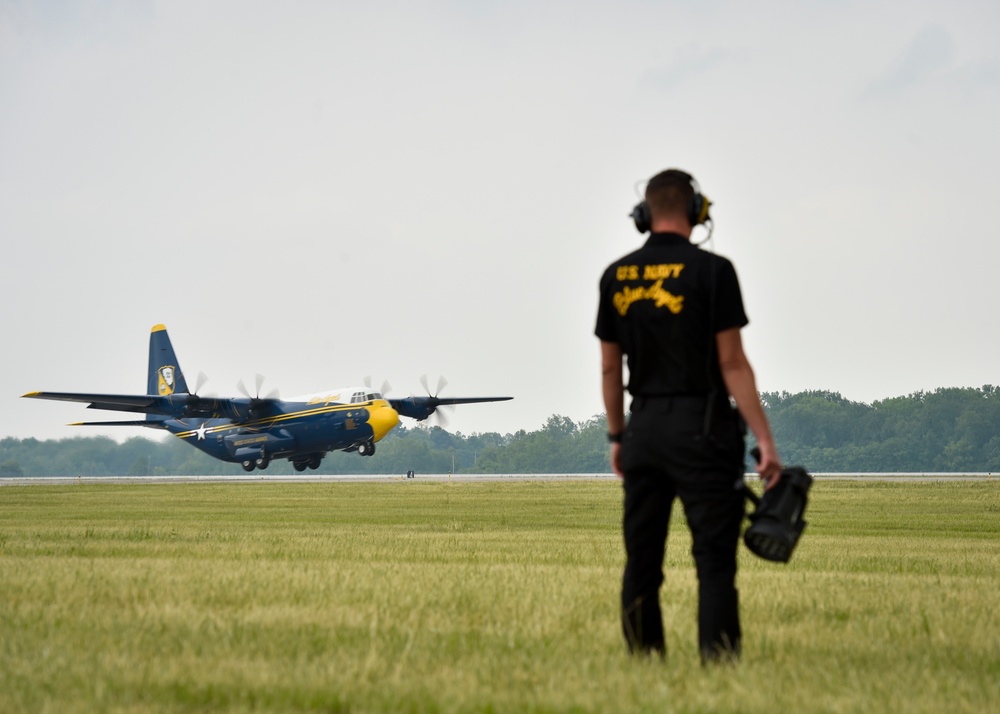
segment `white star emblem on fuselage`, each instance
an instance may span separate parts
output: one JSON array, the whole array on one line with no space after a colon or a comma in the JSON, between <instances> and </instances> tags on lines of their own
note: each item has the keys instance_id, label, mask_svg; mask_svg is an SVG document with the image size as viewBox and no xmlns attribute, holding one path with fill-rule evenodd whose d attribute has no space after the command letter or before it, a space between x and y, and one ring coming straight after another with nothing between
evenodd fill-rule
<instances>
[{"instance_id":1,"label":"white star emblem on fuselage","mask_svg":"<svg viewBox=\"0 0 1000 714\"><path fill-rule=\"evenodd\" d=\"M204 440L206 434L208 430L207 424L203 423L195 430L198 440Z\"/></svg>"}]
</instances>

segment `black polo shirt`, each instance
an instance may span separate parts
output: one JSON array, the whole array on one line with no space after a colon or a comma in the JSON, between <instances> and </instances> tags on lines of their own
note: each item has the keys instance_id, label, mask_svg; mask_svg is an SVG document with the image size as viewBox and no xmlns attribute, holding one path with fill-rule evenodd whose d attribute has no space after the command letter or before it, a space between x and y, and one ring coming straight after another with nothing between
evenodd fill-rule
<instances>
[{"instance_id":1,"label":"black polo shirt","mask_svg":"<svg viewBox=\"0 0 1000 714\"><path fill-rule=\"evenodd\" d=\"M641 248L612 263L600 279L600 298L595 333L600 340L618 343L626 355L629 374L628 391L635 396L706 394L712 391L726 392L718 364L715 335L724 330L748 324L734 267L728 259L700 249L683 236L669 233L653 233Z\"/></svg>"}]
</instances>

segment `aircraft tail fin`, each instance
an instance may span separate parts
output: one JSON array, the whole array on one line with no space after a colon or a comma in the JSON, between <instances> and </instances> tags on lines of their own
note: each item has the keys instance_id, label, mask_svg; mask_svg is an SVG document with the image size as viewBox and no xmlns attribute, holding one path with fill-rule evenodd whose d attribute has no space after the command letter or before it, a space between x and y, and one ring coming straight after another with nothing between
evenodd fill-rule
<instances>
[{"instance_id":1,"label":"aircraft tail fin","mask_svg":"<svg viewBox=\"0 0 1000 714\"><path fill-rule=\"evenodd\" d=\"M188 387L164 325L158 324L153 327L150 337L148 379L147 390L148 395L166 396L176 393L188 393ZM160 418L149 414L153 421Z\"/></svg>"}]
</instances>

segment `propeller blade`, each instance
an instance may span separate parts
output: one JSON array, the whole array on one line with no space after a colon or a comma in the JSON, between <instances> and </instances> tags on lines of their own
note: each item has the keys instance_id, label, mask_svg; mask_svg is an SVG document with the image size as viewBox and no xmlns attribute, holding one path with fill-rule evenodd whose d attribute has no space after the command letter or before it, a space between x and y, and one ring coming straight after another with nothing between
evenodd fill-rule
<instances>
[{"instance_id":1,"label":"propeller blade","mask_svg":"<svg viewBox=\"0 0 1000 714\"><path fill-rule=\"evenodd\" d=\"M237 388L242 395L251 400L257 402L264 400L273 400L279 398L279 391L277 388L273 389L261 398L260 393L266 378L258 372L255 376L255 381L256 393L251 396L242 379L238 379Z\"/></svg>"},{"instance_id":2,"label":"propeller blade","mask_svg":"<svg viewBox=\"0 0 1000 714\"><path fill-rule=\"evenodd\" d=\"M379 394L384 398L391 390L391 386L387 380L383 380ZM374 391L372 380L372 376L366 376L363 381L365 388L369 391Z\"/></svg>"},{"instance_id":3,"label":"propeller blade","mask_svg":"<svg viewBox=\"0 0 1000 714\"><path fill-rule=\"evenodd\" d=\"M438 382L436 390L432 392L429 386L426 373L420 377L420 380L422 385L428 396L435 397L435 399L447 385L447 381L443 375L440 376Z\"/></svg>"},{"instance_id":4,"label":"propeller blade","mask_svg":"<svg viewBox=\"0 0 1000 714\"><path fill-rule=\"evenodd\" d=\"M448 413L452 411L454 407L450 405L439 405L431 415L429 419L442 429L446 429L449 423Z\"/></svg>"}]
</instances>

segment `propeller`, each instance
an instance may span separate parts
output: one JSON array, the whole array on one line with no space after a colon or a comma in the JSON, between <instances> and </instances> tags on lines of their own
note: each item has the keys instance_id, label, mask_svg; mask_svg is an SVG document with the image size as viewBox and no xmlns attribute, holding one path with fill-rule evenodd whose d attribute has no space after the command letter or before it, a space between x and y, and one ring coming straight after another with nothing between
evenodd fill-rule
<instances>
[{"instance_id":1,"label":"propeller","mask_svg":"<svg viewBox=\"0 0 1000 714\"><path fill-rule=\"evenodd\" d=\"M209 378L203 371L199 371L196 378L194 389L189 393L193 396L206 399L216 399L219 395L213 390L211 390L206 393L202 394L201 390L209 380Z\"/></svg>"},{"instance_id":2,"label":"propeller","mask_svg":"<svg viewBox=\"0 0 1000 714\"><path fill-rule=\"evenodd\" d=\"M445 410L445 406L449 412L454 408L450 405L440 405L436 402L441 392L447 385L447 381L443 375L439 376L436 389L432 392L429 386L427 375L423 374L420 379L421 383L431 400L434 410L430 416L437 425L442 428L446 428L448 424L448 419Z\"/></svg>"},{"instance_id":3,"label":"propeller","mask_svg":"<svg viewBox=\"0 0 1000 714\"><path fill-rule=\"evenodd\" d=\"M207 416L214 416L215 409L212 403L218 395L212 394L204 395L200 394L202 388L208 379L207 375L203 372L199 370L195 382L194 389L189 391L183 398L185 403L184 412L184 417Z\"/></svg>"},{"instance_id":4,"label":"propeller","mask_svg":"<svg viewBox=\"0 0 1000 714\"><path fill-rule=\"evenodd\" d=\"M383 380L380 391L379 392L383 398L391 392L391 386L387 380ZM364 385L368 391L373 391L372 380L371 376L366 376L363 381Z\"/></svg>"},{"instance_id":5,"label":"propeller","mask_svg":"<svg viewBox=\"0 0 1000 714\"><path fill-rule=\"evenodd\" d=\"M260 392L263 386L264 380L264 376L258 373L255 380L255 386L256 390L255 395L251 395L245 385L242 379L238 380L237 388L249 401L249 418L258 418L266 415L272 410L268 403L278 398L278 394L277 390L273 390L262 398ZM237 420L241 420L246 418L247 414L237 410Z\"/></svg>"},{"instance_id":6,"label":"propeller","mask_svg":"<svg viewBox=\"0 0 1000 714\"><path fill-rule=\"evenodd\" d=\"M251 395L243 382L242 377L237 384L237 388L244 396L253 401L258 402L264 400L270 400L279 398L278 390L274 389L262 398L260 394L265 378L262 374L258 373L255 376L255 395Z\"/></svg>"}]
</instances>

